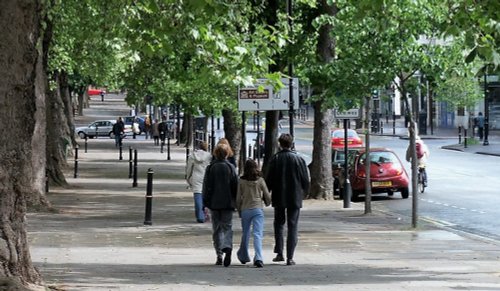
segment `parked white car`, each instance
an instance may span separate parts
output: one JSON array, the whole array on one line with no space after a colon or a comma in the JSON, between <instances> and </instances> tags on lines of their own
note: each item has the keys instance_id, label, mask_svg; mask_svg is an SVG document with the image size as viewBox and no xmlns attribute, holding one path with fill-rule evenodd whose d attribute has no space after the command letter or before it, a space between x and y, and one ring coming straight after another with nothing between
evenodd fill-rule
<instances>
[{"instance_id":1,"label":"parked white car","mask_svg":"<svg viewBox=\"0 0 500 291\"><path fill-rule=\"evenodd\" d=\"M106 136L114 139L113 129L113 125L117 122L113 120L97 120L87 126L83 127L79 127L75 128L75 132L80 138L85 139L85 137L92 138L102 136Z\"/></svg>"}]
</instances>

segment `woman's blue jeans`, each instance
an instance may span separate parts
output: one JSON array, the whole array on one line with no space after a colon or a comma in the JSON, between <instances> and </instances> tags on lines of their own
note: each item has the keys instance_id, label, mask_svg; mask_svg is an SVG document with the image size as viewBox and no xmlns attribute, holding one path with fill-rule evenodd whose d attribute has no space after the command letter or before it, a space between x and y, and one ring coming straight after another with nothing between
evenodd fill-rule
<instances>
[{"instance_id":1,"label":"woman's blue jeans","mask_svg":"<svg viewBox=\"0 0 500 291\"><path fill-rule=\"evenodd\" d=\"M237 253L238 259L243 263L250 262L250 256L248 251L248 247L250 238L250 229L253 225L252 231L253 237L253 242L255 254L253 261L263 261L262 250L262 245L264 225L264 213L262 208L254 208L252 209L246 209L241 212L242 234L241 242L240 247Z\"/></svg>"},{"instance_id":2,"label":"woman's blue jeans","mask_svg":"<svg viewBox=\"0 0 500 291\"><path fill-rule=\"evenodd\" d=\"M194 193L194 201L195 211L195 215L197 222L202 223L205 221L205 216L203 207L203 203L202 194L200 193Z\"/></svg>"}]
</instances>

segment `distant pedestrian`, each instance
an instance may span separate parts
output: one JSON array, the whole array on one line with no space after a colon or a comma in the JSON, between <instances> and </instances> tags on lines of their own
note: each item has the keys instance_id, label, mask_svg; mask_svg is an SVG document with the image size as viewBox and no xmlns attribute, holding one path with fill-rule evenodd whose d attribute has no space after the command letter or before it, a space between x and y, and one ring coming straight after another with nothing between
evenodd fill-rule
<instances>
[{"instance_id":1,"label":"distant pedestrian","mask_svg":"<svg viewBox=\"0 0 500 291\"><path fill-rule=\"evenodd\" d=\"M165 120L163 119L159 124L158 126L159 134L160 141L162 145L165 145L165 141L167 132L167 124Z\"/></svg>"},{"instance_id":2,"label":"distant pedestrian","mask_svg":"<svg viewBox=\"0 0 500 291\"><path fill-rule=\"evenodd\" d=\"M484 132L484 126L485 122L484 117L482 112L479 112L478 115L477 119L477 123L479 139L482 140L483 140Z\"/></svg>"},{"instance_id":3,"label":"distant pedestrian","mask_svg":"<svg viewBox=\"0 0 500 291\"><path fill-rule=\"evenodd\" d=\"M188 158L186 169L186 180L189 186L192 190L194 199L195 213L196 221L200 223L205 222L205 215L203 203L202 193L203 181L205 173L206 168L210 163L212 159L212 155L208 152L207 153L208 146L206 142L200 142L198 150L194 151Z\"/></svg>"},{"instance_id":4,"label":"distant pedestrian","mask_svg":"<svg viewBox=\"0 0 500 291\"><path fill-rule=\"evenodd\" d=\"M265 265L263 263L262 246L264 223L264 215L263 206L269 206L271 203L271 197L265 182L260 174L257 163L250 159L245 162L244 169L244 174L240 179L238 187L237 200L237 208L241 218L242 230L242 235L240 247L237 253L237 257L242 264L250 262L250 256L248 250L250 238L250 231L252 227L254 249L255 253L253 261L254 266L261 268Z\"/></svg>"},{"instance_id":5,"label":"distant pedestrian","mask_svg":"<svg viewBox=\"0 0 500 291\"><path fill-rule=\"evenodd\" d=\"M275 240L274 253L277 254L273 261L278 262L286 260L283 255L284 245L284 237L283 237L285 222L287 225L287 238L286 245L287 265L295 265L294 256L295 249L298 242L298 221L304 195L309 191L309 176L307 167L305 161L295 152L291 150L293 142L293 138L290 134L286 133L280 136L278 140L281 150L272 157L266 170L266 176L265 180L269 190L272 194L272 205L274 208L274 230Z\"/></svg>"},{"instance_id":6,"label":"distant pedestrian","mask_svg":"<svg viewBox=\"0 0 500 291\"><path fill-rule=\"evenodd\" d=\"M148 139L151 133L152 129L152 124L150 115L147 115L144 121L144 125L145 139Z\"/></svg>"},{"instance_id":7,"label":"distant pedestrian","mask_svg":"<svg viewBox=\"0 0 500 291\"><path fill-rule=\"evenodd\" d=\"M125 126L123 121L121 117L119 117L114 125L112 129L115 140L115 147L117 147L121 146L122 142L122 139L124 134L124 130Z\"/></svg>"},{"instance_id":8,"label":"distant pedestrian","mask_svg":"<svg viewBox=\"0 0 500 291\"><path fill-rule=\"evenodd\" d=\"M101 97L101 101L104 102L104 99L105 93L102 89L100 93Z\"/></svg>"},{"instance_id":9,"label":"distant pedestrian","mask_svg":"<svg viewBox=\"0 0 500 291\"><path fill-rule=\"evenodd\" d=\"M214 149L215 158L207 168L205 174L203 185L203 204L211 210L211 217L213 233L212 235L214 248L217 256L216 265L223 265L226 267L230 265L232 252L233 242L232 219L236 204L236 199L238 184L238 177L235 168L227 159L230 148L224 144L220 144Z\"/></svg>"},{"instance_id":10,"label":"distant pedestrian","mask_svg":"<svg viewBox=\"0 0 500 291\"><path fill-rule=\"evenodd\" d=\"M160 133L159 128L159 124L158 119L155 119L155 120L152 126L152 136L154 140L154 145L158 146L159 145Z\"/></svg>"},{"instance_id":11,"label":"distant pedestrian","mask_svg":"<svg viewBox=\"0 0 500 291\"><path fill-rule=\"evenodd\" d=\"M236 168L237 168L236 161L234 155L234 153L229 142L226 138L222 138L218 141L217 145L222 144L224 144L228 146L228 151L229 149L227 160Z\"/></svg>"}]
</instances>

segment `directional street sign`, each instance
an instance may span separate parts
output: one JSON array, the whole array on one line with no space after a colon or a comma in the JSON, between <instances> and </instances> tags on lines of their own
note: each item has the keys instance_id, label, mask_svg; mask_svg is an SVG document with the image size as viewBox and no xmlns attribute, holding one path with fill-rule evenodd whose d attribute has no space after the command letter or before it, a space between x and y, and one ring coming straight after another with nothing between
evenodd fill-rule
<instances>
[{"instance_id":1,"label":"directional street sign","mask_svg":"<svg viewBox=\"0 0 500 291\"><path fill-rule=\"evenodd\" d=\"M268 79L257 79L256 83L252 86L239 89L239 111L259 111L282 110L288 110L290 105L289 94L289 78L282 78L281 81L285 86L279 92L273 92L273 88L268 85ZM293 78L292 80L293 96L295 107L297 109L299 102L299 87L298 78ZM261 92L259 92L259 86L261 86L265 89Z\"/></svg>"}]
</instances>

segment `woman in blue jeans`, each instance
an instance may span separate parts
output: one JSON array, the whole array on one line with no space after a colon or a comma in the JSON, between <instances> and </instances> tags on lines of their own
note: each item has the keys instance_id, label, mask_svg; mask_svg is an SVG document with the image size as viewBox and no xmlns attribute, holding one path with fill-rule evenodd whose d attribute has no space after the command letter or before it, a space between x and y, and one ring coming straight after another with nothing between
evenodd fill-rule
<instances>
[{"instance_id":1,"label":"woman in blue jeans","mask_svg":"<svg viewBox=\"0 0 500 291\"><path fill-rule=\"evenodd\" d=\"M204 180L205 171L207 167L210 163L212 159L212 155L207 151L208 146L206 142L201 142L199 145L199 149L189 156L187 163L186 170L186 180L190 187L193 191L193 196L194 200L195 212L196 221L200 223L205 222L205 215L202 194L203 178Z\"/></svg>"},{"instance_id":2,"label":"woman in blue jeans","mask_svg":"<svg viewBox=\"0 0 500 291\"><path fill-rule=\"evenodd\" d=\"M244 167L244 174L240 179L237 195L237 208L240 214L242 226L242 237L240 247L237 253L237 257L243 265L250 261L250 256L248 251L248 247L250 238L250 229L253 225L253 234L255 255L253 261L254 267L263 268L262 244L264 225L264 218L263 205L269 206L271 202L271 198L265 182L261 176L256 163L254 160L246 160Z\"/></svg>"}]
</instances>

